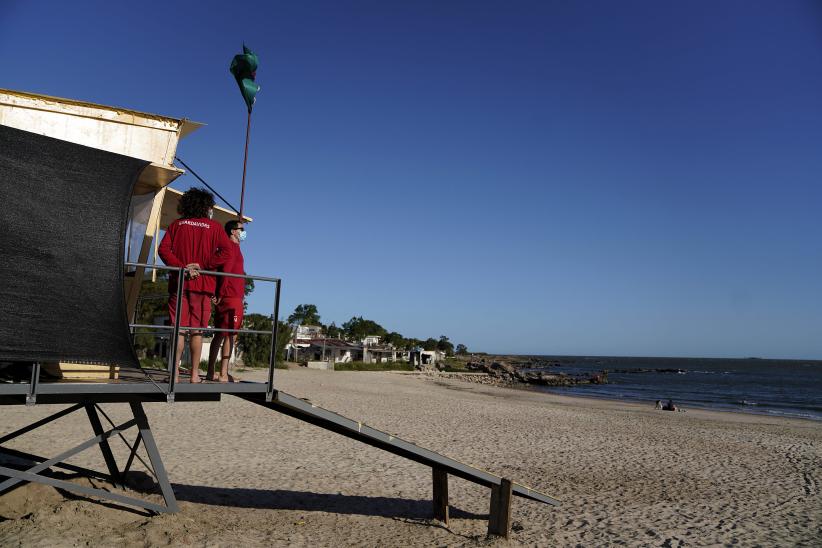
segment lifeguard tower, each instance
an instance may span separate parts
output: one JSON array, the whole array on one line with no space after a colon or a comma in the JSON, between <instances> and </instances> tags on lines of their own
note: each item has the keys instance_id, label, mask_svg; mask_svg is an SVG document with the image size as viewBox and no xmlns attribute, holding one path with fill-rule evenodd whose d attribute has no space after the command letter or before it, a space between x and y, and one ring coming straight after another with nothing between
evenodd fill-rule
<instances>
[{"instance_id":1,"label":"lifeguard tower","mask_svg":"<svg viewBox=\"0 0 822 548\"><path fill-rule=\"evenodd\" d=\"M432 469L434 518L448 521L448 474L491 488L489 533L509 536L512 495L554 505L560 503L550 496L405 441L275 389L274 379L281 279L271 277L239 276L273 285L272 331L237 330L272 339L266 382L177 384L172 373L177 345L171 344L166 369L142 369L132 347L132 335L139 330L163 331L173 341L185 327L149 325L131 322L143 277L160 270L177 270L149 262L160 233L175 217L180 192L167 186L185 172L173 164L179 140L202 125L191 121L82 102L0 89L0 205L4 212L0 222L0 300L3 304L0 326L0 405L61 405L53 415L0 437L0 453L18 460L0 464L0 494L24 482L39 482L89 496L159 512L177 511L177 503L142 405L147 402L221 401L223 395L231 395L412 460ZM6 443L75 411L86 411L94 436L53 457L26 454L8 447ZM143 461L153 474L166 505L139 499L122 487L135 459ZM50 471L61 468L108 480L118 489L111 491L92 488L55 478ZM107 472L85 469L65 462L71 455L98 446L106 463ZM119 425L109 421L100 403L129 404L133 418ZM117 463L108 441L117 436L127 444L130 453L125 463ZM227 209L215 208L216 220L224 222L237 215ZM15 227L25 227L26 241L15 239ZM138 433L130 442L122 435L135 427ZM139 457L142 445L149 462Z\"/></svg>"}]
</instances>

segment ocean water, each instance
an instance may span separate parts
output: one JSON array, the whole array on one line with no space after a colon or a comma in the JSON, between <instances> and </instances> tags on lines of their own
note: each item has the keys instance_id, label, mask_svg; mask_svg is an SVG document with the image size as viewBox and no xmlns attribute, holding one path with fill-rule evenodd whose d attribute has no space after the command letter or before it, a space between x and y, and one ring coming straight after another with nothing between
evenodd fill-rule
<instances>
[{"instance_id":1,"label":"ocean water","mask_svg":"<svg viewBox=\"0 0 822 548\"><path fill-rule=\"evenodd\" d=\"M537 369L550 372L589 373L608 369L608 385L585 385L563 388L539 387L544 391L573 395L648 402L673 400L676 405L684 408L695 407L818 420L822 420L822 361L806 360L651 358L541 356L561 365Z\"/></svg>"}]
</instances>

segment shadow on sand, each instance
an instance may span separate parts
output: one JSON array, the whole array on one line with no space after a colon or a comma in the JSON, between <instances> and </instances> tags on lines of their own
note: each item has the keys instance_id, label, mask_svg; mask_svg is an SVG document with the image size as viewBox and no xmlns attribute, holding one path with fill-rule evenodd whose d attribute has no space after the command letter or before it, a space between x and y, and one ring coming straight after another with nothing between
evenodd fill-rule
<instances>
[{"instance_id":1,"label":"shadow on sand","mask_svg":"<svg viewBox=\"0 0 822 548\"><path fill-rule=\"evenodd\" d=\"M204 504L245 508L285 510L318 511L337 513L398 518L427 519L432 518L432 501L385 497L376 497L308 492L302 491L231 488L173 484L177 500ZM475 514L451 507L449 513L452 518L469 519L488 519L488 514Z\"/></svg>"},{"instance_id":2,"label":"shadow on sand","mask_svg":"<svg viewBox=\"0 0 822 548\"><path fill-rule=\"evenodd\" d=\"M430 520L433 514L432 501L385 497L376 497L297 491L215 487L198 485L172 484L176 500L201 504L242 508L312 511L421 520ZM153 477L142 471L130 471L126 477L126 485L136 494L159 494ZM142 515L151 515L143 510L139 510L108 501L102 501L58 488L60 494L69 499L84 500ZM452 506L449 511L451 518L488 520L488 514L477 514L461 510ZM44 475L67 481L89 483L81 474L45 471ZM109 490L112 486L108 482L97 479L88 485ZM11 491L26 484L22 483L9 489Z\"/></svg>"}]
</instances>

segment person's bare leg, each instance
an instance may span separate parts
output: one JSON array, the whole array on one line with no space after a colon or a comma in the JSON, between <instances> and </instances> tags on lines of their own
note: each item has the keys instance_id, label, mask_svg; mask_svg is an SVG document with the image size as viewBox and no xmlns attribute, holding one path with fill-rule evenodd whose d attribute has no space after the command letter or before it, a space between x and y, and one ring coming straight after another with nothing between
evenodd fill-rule
<instances>
[{"instance_id":1,"label":"person's bare leg","mask_svg":"<svg viewBox=\"0 0 822 548\"><path fill-rule=\"evenodd\" d=\"M215 369L216 361L220 351L223 341L223 334L219 332L216 332L212 340L210 347L208 365L206 379L212 381L216 381Z\"/></svg>"},{"instance_id":2,"label":"person's bare leg","mask_svg":"<svg viewBox=\"0 0 822 548\"><path fill-rule=\"evenodd\" d=\"M192 369L191 370L191 383L200 383L199 369L202 346L202 333L192 333L190 342Z\"/></svg>"},{"instance_id":3,"label":"person's bare leg","mask_svg":"<svg viewBox=\"0 0 822 548\"><path fill-rule=\"evenodd\" d=\"M231 354L234 346L235 336L233 333L226 336L222 351L222 355L220 377L220 382L228 382L229 378L228 371Z\"/></svg>"},{"instance_id":4,"label":"person's bare leg","mask_svg":"<svg viewBox=\"0 0 822 548\"><path fill-rule=\"evenodd\" d=\"M176 362L174 368L175 382L179 382L179 372L181 360L184 351L185 345L185 337L182 333L178 337L177 347Z\"/></svg>"}]
</instances>

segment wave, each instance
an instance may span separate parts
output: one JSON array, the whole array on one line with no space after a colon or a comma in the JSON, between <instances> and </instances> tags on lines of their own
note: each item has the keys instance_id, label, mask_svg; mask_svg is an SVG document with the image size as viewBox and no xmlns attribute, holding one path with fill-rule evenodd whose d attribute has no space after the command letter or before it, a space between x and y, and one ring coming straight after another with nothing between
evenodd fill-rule
<instances>
[{"instance_id":1,"label":"wave","mask_svg":"<svg viewBox=\"0 0 822 548\"><path fill-rule=\"evenodd\" d=\"M798 418L816 420L822 420L822 415L817 414L787 411L775 409L765 411L765 414L770 415L782 417L793 418Z\"/></svg>"},{"instance_id":2,"label":"wave","mask_svg":"<svg viewBox=\"0 0 822 548\"><path fill-rule=\"evenodd\" d=\"M586 387L546 387L541 389L547 392L563 393L589 397L629 401L651 402L661 399L665 401L672 398L676 405L685 409L692 408L711 409L765 415L810 419L818 421L822 420L822 405L805 401L768 401L768 399L745 399L738 397L730 397L726 394L714 394L713 396L697 392L673 393L670 397L660 398L656 396L660 391L657 387L625 389L629 387L611 384Z\"/></svg>"}]
</instances>

